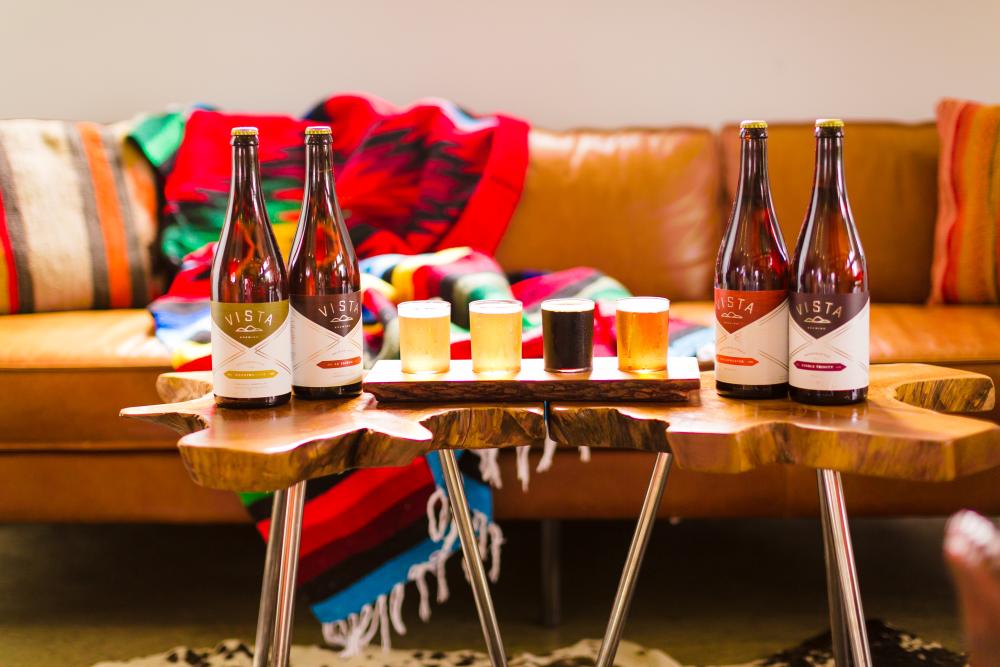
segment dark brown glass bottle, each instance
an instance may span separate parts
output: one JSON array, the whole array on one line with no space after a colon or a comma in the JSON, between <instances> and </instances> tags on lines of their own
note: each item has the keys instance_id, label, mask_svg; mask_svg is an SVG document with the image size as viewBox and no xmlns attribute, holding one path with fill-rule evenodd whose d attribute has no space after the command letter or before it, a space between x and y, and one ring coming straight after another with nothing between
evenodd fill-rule
<instances>
[{"instance_id":1,"label":"dark brown glass bottle","mask_svg":"<svg viewBox=\"0 0 1000 667\"><path fill-rule=\"evenodd\" d=\"M232 170L230 196L226 219L214 257L211 271L212 351L214 390L217 404L224 407L241 408L271 407L287 402L291 394L291 361L288 294L286 272L267 214L260 183L257 128L241 127L232 129Z\"/></svg>"},{"instance_id":2,"label":"dark brown glass bottle","mask_svg":"<svg viewBox=\"0 0 1000 667\"><path fill-rule=\"evenodd\" d=\"M355 396L361 393L363 369L363 339L361 317L361 293L359 264L335 194L332 162L331 129L323 125L306 129L306 177L303 204L289 262L289 284L292 324L293 388L296 396L309 399L322 399Z\"/></svg>"},{"instance_id":3,"label":"dark brown glass bottle","mask_svg":"<svg viewBox=\"0 0 1000 667\"><path fill-rule=\"evenodd\" d=\"M788 389L787 343L789 274L787 252L773 207L767 169L767 124L762 121L744 121L740 127L741 158L738 188L729 222L718 253L715 276L716 350L715 368L717 392L723 396L748 399L765 399L786 397Z\"/></svg>"},{"instance_id":4,"label":"dark brown glass bottle","mask_svg":"<svg viewBox=\"0 0 1000 667\"><path fill-rule=\"evenodd\" d=\"M789 327L790 396L803 403L829 405L855 403L866 399L868 386L869 348L869 290L866 260L849 204L844 176L843 157L844 122L833 118L816 121L816 162L812 197L794 254L790 300L791 312Z\"/></svg>"}]
</instances>

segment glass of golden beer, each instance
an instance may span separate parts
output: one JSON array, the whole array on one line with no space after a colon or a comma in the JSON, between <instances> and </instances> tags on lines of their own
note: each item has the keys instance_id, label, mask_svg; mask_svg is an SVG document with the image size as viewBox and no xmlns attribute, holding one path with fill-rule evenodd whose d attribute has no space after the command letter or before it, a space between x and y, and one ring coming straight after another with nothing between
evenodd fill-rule
<instances>
[{"instance_id":1,"label":"glass of golden beer","mask_svg":"<svg viewBox=\"0 0 1000 667\"><path fill-rule=\"evenodd\" d=\"M450 326L451 304L445 301L433 300L403 302L399 304L398 309L400 337L400 356L403 373L418 374L444 373L450 369Z\"/></svg>"},{"instance_id":2,"label":"glass of golden beer","mask_svg":"<svg viewBox=\"0 0 1000 667\"><path fill-rule=\"evenodd\" d=\"M616 301L616 321L618 360L619 369L628 372L640 372L663 371L667 366L669 310L670 303L668 299L657 297L632 297Z\"/></svg>"},{"instance_id":3,"label":"glass of golden beer","mask_svg":"<svg viewBox=\"0 0 1000 667\"><path fill-rule=\"evenodd\" d=\"M521 368L522 335L522 302L515 300L491 300L476 300L469 305L471 336L471 350L473 373L517 373Z\"/></svg>"}]
</instances>

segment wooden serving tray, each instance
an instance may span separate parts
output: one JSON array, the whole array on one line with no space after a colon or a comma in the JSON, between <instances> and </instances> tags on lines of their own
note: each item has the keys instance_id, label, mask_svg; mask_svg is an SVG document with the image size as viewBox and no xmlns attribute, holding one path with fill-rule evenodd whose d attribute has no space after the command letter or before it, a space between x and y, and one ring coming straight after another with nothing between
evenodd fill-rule
<instances>
[{"instance_id":1,"label":"wooden serving tray","mask_svg":"<svg viewBox=\"0 0 1000 667\"><path fill-rule=\"evenodd\" d=\"M416 375L402 373L399 360L381 360L376 363L364 380L364 389L375 396L379 402L419 402L447 403L492 401L515 402L543 401L628 402L689 402L700 390L700 371L695 357L670 357L666 372L628 373L619 371L616 357L598 357L593 359L593 369L586 373L551 373L544 371L543 359L523 359L520 373L505 375L478 375L473 373L471 360L452 360L449 372L440 374Z\"/></svg>"}]
</instances>

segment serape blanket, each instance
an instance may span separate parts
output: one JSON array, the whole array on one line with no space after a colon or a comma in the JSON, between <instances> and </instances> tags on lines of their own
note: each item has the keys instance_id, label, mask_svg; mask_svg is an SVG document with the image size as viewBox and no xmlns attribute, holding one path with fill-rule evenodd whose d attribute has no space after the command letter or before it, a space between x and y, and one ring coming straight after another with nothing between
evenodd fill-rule
<instances>
[{"instance_id":1,"label":"serape blanket","mask_svg":"<svg viewBox=\"0 0 1000 667\"><path fill-rule=\"evenodd\" d=\"M445 561L459 546L454 526L450 525L442 477L436 457L420 458L405 468L361 470L308 482L298 580L302 594L322 624L326 640L353 655L379 635L384 647L389 645L389 629L406 632L400 611L406 582L415 582L420 596L420 618L430 618L428 574L436 576L438 602L446 599ZM587 297L595 300L595 355L615 355L615 300L630 294L619 282L590 267L507 277L492 257L465 246L418 255L379 255L361 260L366 360L398 357L398 327L395 304L410 299L443 298L452 303L452 359L470 358L467 303L480 298L516 298L523 302L523 357L542 357L540 302L551 297ZM173 350L177 367L189 370L210 368L208 279L213 245L189 255L168 294L151 305L159 338ZM484 557L494 580L498 575L502 533L492 520L491 485L501 485L495 450L462 453L459 462ZM675 319L670 322L671 354L689 356L711 340L711 329ZM265 540L269 529L270 495L242 494ZM529 473L527 447L518 451L518 478L526 489ZM554 450L550 441L536 469L543 472L551 464Z\"/></svg>"},{"instance_id":2,"label":"serape blanket","mask_svg":"<svg viewBox=\"0 0 1000 667\"><path fill-rule=\"evenodd\" d=\"M614 354L614 300L629 294L620 283L590 268L506 275L491 256L517 204L527 163L526 125L512 118L475 118L444 102L423 103L394 115L385 103L357 96L340 96L319 105L309 116L329 122L346 147L335 169L338 195L361 260L366 364L399 356L396 304L407 299L444 298L453 304L452 358L470 357L467 303L480 298L519 298L524 304L524 357L541 357L540 302L547 297L581 296L596 299L595 354ZM419 616L430 618L430 574L436 581L435 600L446 600L445 563L459 546L436 457L426 457L402 468L355 471L308 482L298 582L303 596L322 624L325 640L352 655L377 637L388 647L391 631L405 632L401 609L407 583L412 582L420 595ZM261 152L262 172L272 223L286 253L301 196L302 156L294 153L306 123L285 117L234 116L199 110L150 118L132 135L166 180L164 251L180 268L168 292L150 306L160 338L172 352L174 366L181 370L210 369L209 277L214 245L224 216L228 171L219 160L228 158L228 128L244 124L260 126L262 147L269 137L285 137L286 147L274 154ZM495 451L462 453L459 461L482 553L491 578L498 577L502 531L493 523L491 486L501 484ZM704 328L675 321L671 323L672 353L691 354L711 337ZM269 529L270 495L241 495L265 540ZM518 456L518 477L527 484L527 449ZM538 471L550 465L554 451L548 445ZM210 165L199 162L199 152L216 153Z\"/></svg>"},{"instance_id":3,"label":"serape blanket","mask_svg":"<svg viewBox=\"0 0 1000 667\"><path fill-rule=\"evenodd\" d=\"M355 248L362 257L388 253L418 253L464 244L490 254L494 251L519 200L527 163L527 123L505 115L474 116L449 101L430 99L400 110L377 97L358 95L338 95L325 100L302 119L281 115L227 114L202 107L150 116L139 122L130 135L161 174L163 185L161 252L177 266L185 255L217 239L226 215L230 170L229 130L244 124L258 127L260 134L259 160L266 205L279 245L287 256L301 204L304 173L303 129L320 122L333 127L333 153L337 192Z\"/></svg>"}]
</instances>

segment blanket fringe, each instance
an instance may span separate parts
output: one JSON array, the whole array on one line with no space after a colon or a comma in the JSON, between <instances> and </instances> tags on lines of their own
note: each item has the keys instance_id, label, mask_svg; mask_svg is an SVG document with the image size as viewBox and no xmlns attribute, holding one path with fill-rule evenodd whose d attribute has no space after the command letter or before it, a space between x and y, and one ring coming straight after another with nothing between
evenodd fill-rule
<instances>
[{"instance_id":1,"label":"blanket fringe","mask_svg":"<svg viewBox=\"0 0 1000 667\"><path fill-rule=\"evenodd\" d=\"M340 655L345 658L359 655L378 635L383 652L390 650L392 631L405 636L407 629L401 616L405 595L405 582L400 582L394 586L388 595L382 594L372 603L342 620L322 624L323 637L328 644L341 649ZM437 488L429 498L427 504L428 534L431 540L441 545L424 562L413 565L408 572L407 580L414 583L419 597L418 616L424 622L430 621L431 613L429 575L433 575L436 581L435 600L439 604L448 601L449 591L446 575L447 560L458 547L458 530L452 516L447 495L443 488ZM500 573L502 545L506 542L501 528L482 512L472 511L472 518L480 556L488 567L487 573L490 580L496 583ZM503 488L498 460L499 449L476 451L480 458L479 470L484 482L495 488ZM516 447L517 477L524 492L528 491L531 472L529 447ZM534 471L541 473L551 469L557 447L555 441L546 433L544 451ZM590 461L590 448L582 445L579 450L582 462ZM467 566L462 558L463 573L468 580Z\"/></svg>"},{"instance_id":2,"label":"blanket fringe","mask_svg":"<svg viewBox=\"0 0 1000 667\"><path fill-rule=\"evenodd\" d=\"M480 458L479 467L479 472L484 482L494 488L498 489L502 488L502 478L498 458L500 449L487 449L485 450L477 450Z\"/></svg>"},{"instance_id":3,"label":"blanket fringe","mask_svg":"<svg viewBox=\"0 0 1000 667\"><path fill-rule=\"evenodd\" d=\"M340 655L345 658L357 655L379 635L382 651L391 649L391 634L393 630L400 635L405 635L407 630L402 618L402 608L405 597L405 584L401 582L395 585L388 595L380 595L373 603L365 605L359 612L350 614L346 619L322 624L323 637L328 644L341 649ZM415 584L419 597L418 615L423 622L429 621L431 615L430 590L427 579L429 574L436 578L436 600L439 604L448 600L449 592L446 575L446 562L459 541L457 526L453 520L445 490L438 487L427 501L428 533L431 540L440 543L440 547L430 554L427 561L413 565L409 570L407 579ZM477 536L477 545L480 556L489 567L487 575L495 583L499 577L502 546L505 540L501 529L482 512L472 511L472 523ZM468 578L468 573L462 558L463 570Z\"/></svg>"}]
</instances>

